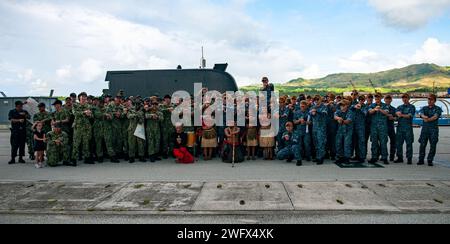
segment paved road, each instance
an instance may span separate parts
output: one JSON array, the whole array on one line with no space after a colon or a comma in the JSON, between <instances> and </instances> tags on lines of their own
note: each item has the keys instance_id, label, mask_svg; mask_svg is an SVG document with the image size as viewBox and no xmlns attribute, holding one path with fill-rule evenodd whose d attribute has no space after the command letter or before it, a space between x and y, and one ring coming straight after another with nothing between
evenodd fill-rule
<instances>
[{"instance_id":1,"label":"paved road","mask_svg":"<svg viewBox=\"0 0 450 244\"><path fill-rule=\"evenodd\" d=\"M278 161L254 161L241 164L234 169L218 161L202 162L192 165L178 165L169 160L153 164L115 164L81 165L76 168L66 167L35 169L31 161L24 165L7 165L9 150L9 132L0 130L0 223L189 223L336 223L450 223L450 128L442 128L436 167L399 165L391 165L381 168L343 169L329 162L322 166L307 164L303 167Z\"/></svg>"},{"instance_id":2,"label":"paved road","mask_svg":"<svg viewBox=\"0 0 450 244\"><path fill-rule=\"evenodd\" d=\"M324 166L317 166L309 162L303 167L297 167L293 164L289 164L279 161L256 161L246 162L233 169L229 165L216 161L205 162L201 161L194 165L178 165L171 161L165 161L154 164L145 164L139 163L132 165L125 163L116 165L108 163L89 166L81 164L78 168L47 168L40 170L36 170L31 162L25 165L6 165L9 158L9 132L0 130L0 180L23 181L29 180L34 181L42 180L63 181L103 182L154 181L320 181L373 180L450 180L450 127L442 127L437 159L438 166L433 168L422 166L392 165L379 169L342 169L328 161ZM417 152L418 144L414 144ZM420 131L416 128L416 134Z\"/></svg>"},{"instance_id":3,"label":"paved road","mask_svg":"<svg viewBox=\"0 0 450 244\"><path fill-rule=\"evenodd\" d=\"M68 215L12 214L0 215L0 224L450 224L450 214L393 214L371 213L332 212L285 213L265 213L241 215L99 215L95 214L87 215Z\"/></svg>"}]
</instances>

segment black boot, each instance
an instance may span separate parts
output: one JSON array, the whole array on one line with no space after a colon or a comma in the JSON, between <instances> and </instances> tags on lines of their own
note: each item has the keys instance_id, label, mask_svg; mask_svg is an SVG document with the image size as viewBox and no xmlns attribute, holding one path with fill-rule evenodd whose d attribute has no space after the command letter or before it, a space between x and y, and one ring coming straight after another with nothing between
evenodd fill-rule
<instances>
[{"instance_id":1,"label":"black boot","mask_svg":"<svg viewBox=\"0 0 450 244\"><path fill-rule=\"evenodd\" d=\"M29 158L30 160L34 161L35 160L35 156L34 155L30 155Z\"/></svg>"},{"instance_id":2,"label":"black boot","mask_svg":"<svg viewBox=\"0 0 450 244\"><path fill-rule=\"evenodd\" d=\"M425 165L425 164L424 160L419 160L418 165L420 166Z\"/></svg>"},{"instance_id":3,"label":"black boot","mask_svg":"<svg viewBox=\"0 0 450 244\"><path fill-rule=\"evenodd\" d=\"M292 163L293 159L292 157L288 157L287 162L288 163Z\"/></svg>"},{"instance_id":4,"label":"black boot","mask_svg":"<svg viewBox=\"0 0 450 244\"><path fill-rule=\"evenodd\" d=\"M347 165L351 163L350 162L349 158L343 158L342 163Z\"/></svg>"},{"instance_id":5,"label":"black boot","mask_svg":"<svg viewBox=\"0 0 450 244\"><path fill-rule=\"evenodd\" d=\"M166 160L167 158L168 160L168 154L166 151L164 154L163 152L162 158Z\"/></svg>"},{"instance_id":6,"label":"black boot","mask_svg":"<svg viewBox=\"0 0 450 244\"><path fill-rule=\"evenodd\" d=\"M103 163L104 162L104 158L102 157L98 157L97 161L99 162L97 163Z\"/></svg>"},{"instance_id":7,"label":"black boot","mask_svg":"<svg viewBox=\"0 0 450 244\"><path fill-rule=\"evenodd\" d=\"M63 161L63 166L71 166L72 164L71 163L67 161Z\"/></svg>"},{"instance_id":8,"label":"black boot","mask_svg":"<svg viewBox=\"0 0 450 244\"><path fill-rule=\"evenodd\" d=\"M359 159L358 163L360 164L364 164L366 160L364 159Z\"/></svg>"},{"instance_id":9,"label":"black boot","mask_svg":"<svg viewBox=\"0 0 450 244\"><path fill-rule=\"evenodd\" d=\"M307 158L306 159L307 162L311 162L311 158L309 157Z\"/></svg>"},{"instance_id":10,"label":"black boot","mask_svg":"<svg viewBox=\"0 0 450 244\"><path fill-rule=\"evenodd\" d=\"M403 163L404 163L404 162L403 158L399 158L395 161L393 162L397 164Z\"/></svg>"},{"instance_id":11,"label":"black boot","mask_svg":"<svg viewBox=\"0 0 450 244\"><path fill-rule=\"evenodd\" d=\"M317 161L317 165L323 165L324 163L324 159L318 159Z\"/></svg>"},{"instance_id":12,"label":"black boot","mask_svg":"<svg viewBox=\"0 0 450 244\"><path fill-rule=\"evenodd\" d=\"M87 158L84 160L84 164L91 165L95 164L91 158Z\"/></svg>"},{"instance_id":13,"label":"black boot","mask_svg":"<svg viewBox=\"0 0 450 244\"><path fill-rule=\"evenodd\" d=\"M335 164L342 164L343 163L343 159L341 157L337 157L339 158L335 161Z\"/></svg>"},{"instance_id":14,"label":"black boot","mask_svg":"<svg viewBox=\"0 0 450 244\"><path fill-rule=\"evenodd\" d=\"M135 163L135 159L133 158L129 158L129 163L131 164Z\"/></svg>"},{"instance_id":15,"label":"black boot","mask_svg":"<svg viewBox=\"0 0 450 244\"><path fill-rule=\"evenodd\" d=\"M374 164L378 162L378 160L376 159L371 159L369 162L369 164Z\"/></svg>"},{"instance_id":16,"label":"black boot","mask_svg":"<svg viewBox=\"0 0 450 244\"><path fill-rule=\"evenodd\" d=\"M24 157L19 157L18 163L19 162L21 164L25 164L26 163L24 159L22 158Z\"/></svg>"},{"instance_id":17,"label":"black boot","mask_svg":"<svg viewBox=\"0 0 450 244\"><path fill-rule=\"evenodd\" d=\"M123 159L126 161L130 159L129 155L128 154L124 154Z\"/></svg>"},{"instance_id":18,"label":"black boot","mask_svg":"<svg viewBox=\"0 0 450 244\"><path fill-rule=\"evenodd\" d=\"M148 161L143 157L140 157L139 160L140 162L145 163Z\"/></svg>"},{"instance_id":19,"label":"black boot","mask_svg":"<svg viewBox=\"0 0 450 244\"><path fill-rule=\"evenodd\" d=\"M434 165L433 161L429 160L428 162L428 166L433 167Z\"/></svg>"},{"instance_id":20,"label":"black boot","mask_svg":"<svg viewBox=\"0 0 450 244\"><path fill-rule=\"evenodd\" d=\"M120 162L115 156L111 156L111 160L110 158L111 163L120 163Z\"/></svg>"},{"instance_id":21,"label":"black boot","mask_svg":"<svg viewBox=\"0 0 450 244\"><path fill-rule=\"evenodd\" d=\"M156 155L153 155L154 160L157 161L162 161L162 159L159 154L154 154Z\"/></svg>"},{"instance_id":22,"label":"black boot","mask_svg":"<svg viewBox=\"0 0 450 244\"><path fill-rule=\"evenodd\" d=\"M408 163L406 164L411 165L413 164L412 159L408 159Z\"/></svg>"},{"instance_id":23,"label":"black boot","mask_svg":"<svg viewBox=\"0 0 450 244\"><path fill-rule=\"evenodd\" d=\"M385 165L389 165L390 164L388 160L387 159L383 159L382 161L384 164Z\"/></svg>"},{"instance_id":24,"label":"black boot","mask_svg":"<svg viewBox=\"0 0 450 244\"><path fill-rule=\"evenodd\" d=\"M302 160L298 160L296 165L298 166L302 166L303 165Z\"/></svg>"},{"instance_id":25,"label":"black boot","mask_svg":"<svg viewBox=\"0 0 450 244\"><path fill-rule=\"evenodd\" d=\"M71 160L71 165L69 166L76 167L77 167L77 161L78 160L75 159Z\"/></svg>"},{"instance_id":26,"label":"black boot","mask_svg":"<svg viewBox=\"0 0 450 244\"><path fill-rule=\"evenodd\" d=\"M154 155L151 155L150 157L150 161L151 163L155 163L156 159Z\"/></svg>"},{"instance_id":27,"label":"black boot","mask_svg":"<svg viewBox=\"0 0 450 244\"><path fill-rule=\"evenodd\" d=\"M16 164L15 158L13 158L7 163L10 165Z\"/></svg>"}]
</instances>

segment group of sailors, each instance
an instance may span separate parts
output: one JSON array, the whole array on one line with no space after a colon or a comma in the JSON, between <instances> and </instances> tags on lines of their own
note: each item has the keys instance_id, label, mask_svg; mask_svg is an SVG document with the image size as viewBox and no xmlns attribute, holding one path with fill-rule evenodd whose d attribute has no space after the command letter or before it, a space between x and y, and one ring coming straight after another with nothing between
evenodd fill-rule
<instances>
[{"instance_id":1,"label":"group of sailors","mask_svg":"<svg viewBox=\"0 0 450 244\"><path fill-rule=\"evenodd\" d=\"M371 154L368 163L374 164L380 161L386 165L390 162L412 164L414 139L413 120L417 115L415 106L410 103L409 94L402 95L403 104L397 108L392 106L392 96L379 94L360 95L355 90L350 97L336 96L330 93L323 97L319 95L311 96L300 95L296 97L283 96L279 98L279 111L273 111L269 103L268 110L257 115L259 123L254 126L249 123L250 119L248 113L246 126L239 126L235 120L228 121L222 126L211 126L207 122L198 127L172 123L172 113L181 100L176 104L172 104L172 96L143 98L139 96L126 98L122 92L113 97L109 95L99 97L88 96L84 91L78 95L72 94L63 102L58 100L53 103L54 112L49 113L44 103L39 104L39 112L32 117L23 108L23 101L16 102L16 108L10 111L9 116L11 123L11 160L8 164L25 163L25 143L31 160L36 160L36 168L47 166L77 166L79 161L89 164L102 163L107 159L114 164L124 160L130 163L141 162L154 162L173 157L177 163L190 164L201 158L206 161L219 157L226 163L240 163L246 160L286 160L302 166L304 161L312 161L321 166L327 158L339 164L363 164L368 158L368 145L371 140ZM439 135L438 121L442 114L442 109L436 105L437 97L431 93L428 98L428 105L422 108L418 114L423 121L420 139L419 165L424 165L426 160L429 165L433 166ZM271 126L264 122L271 119L272 113L279 122L279 132L275 135L269 133ZM267 78L263 78L264 86L262 90L270 93L273 89ZM430 150L426 159L426 150L429 142ZM203 104L203 112L211 103ZM406 144L406 154L403 149ZM224 112L226 104L224 99Z\"/></svg>"}]
</instances>

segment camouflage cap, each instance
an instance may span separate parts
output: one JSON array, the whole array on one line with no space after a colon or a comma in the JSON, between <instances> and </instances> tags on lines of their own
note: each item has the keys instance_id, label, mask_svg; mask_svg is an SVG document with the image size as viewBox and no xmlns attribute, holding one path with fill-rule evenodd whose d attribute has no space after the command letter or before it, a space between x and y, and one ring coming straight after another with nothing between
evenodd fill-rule
<instances>
[{"instance_id":1,"label":"camouflage cap","mask_svg":"<svg viewBox=\"0 0 450 244\"><path fill-rule=\"evenodd\" d=\"M62 105L62 101L58 100L57 100L51 105Z\"/></svg>"},{"instance_id":2,"label":"camouflage cap","mask_svg":"<svg viewBox=\"0 0 450 244\"><path fill-rule=\"evenodd\" d=\"M62 128L62 124L60 123L54 123L53 126L53 128L60 129Z\"/></svg>"}]
</instances>

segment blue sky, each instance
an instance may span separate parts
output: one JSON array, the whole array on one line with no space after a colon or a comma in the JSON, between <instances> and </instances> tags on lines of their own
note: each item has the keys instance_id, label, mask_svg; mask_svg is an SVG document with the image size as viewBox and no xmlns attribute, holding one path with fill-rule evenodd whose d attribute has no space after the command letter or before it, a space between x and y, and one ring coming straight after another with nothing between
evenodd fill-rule
<instances>
[{"instance_id":1,"label":"blue sky","mask_svg":"<svg viewBox=\"0 0 450 244\"><path fill-rule=\"evenodd\" d=\"M209 67L218 62L228 62L230 72L241 85L258 83L261 76L269 76L273 82L285 82L298 77L315 78L338 72L373 72L424 62L450 66L450 0L285 0L281 1L265 0L140 0L122 1L118 0L38 1L19 1L5 0L0 2L0 90L10 96L23 95L47 95L52 88L61 97L73 92L86 91L97 96L108 85L103 81L107 70L173 68L180 64L184 67L199 67L201 45L205 47Z\"/></svg>"}]
</instances>

